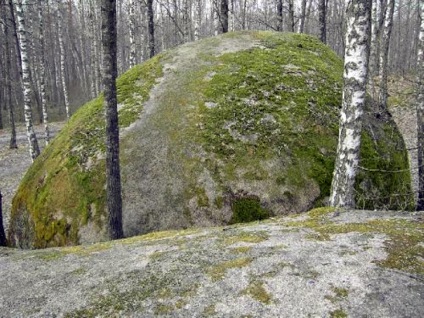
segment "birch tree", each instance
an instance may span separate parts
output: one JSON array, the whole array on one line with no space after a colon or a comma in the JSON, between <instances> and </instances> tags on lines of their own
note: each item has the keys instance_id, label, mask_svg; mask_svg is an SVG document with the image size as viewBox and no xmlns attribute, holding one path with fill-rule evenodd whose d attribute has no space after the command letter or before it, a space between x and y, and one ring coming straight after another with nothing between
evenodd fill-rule
<instances>
[{"instance_id":1,"label":"birch tree","mask_svg":"<svg viewBox=\"0 0 424 318\"><path fill-rule=\"evenodd\" d=\"M194 40L196 41L200 39L200 32L202 17L202 9L201 0L195 0L195 17L194 36Z\"/></svg>"},{"instance_id":2,"label":"birch tree","mask_svg":"<svg viewBox=\"0 0 424 318\"><path fill-rule=\"evenodd\" d=\"M33 161L40 153L39 146L33 125L33 121L31 99L32 95L31 80L30 72L28 55L27 38L27 34L25 26L25 21L23 9L23 6L27 7L27 0L18 0L17 3L18 29L19 35L20 51L22 67L22 85L24 96L24 116L26 125L27 137L28 138L30 155Z\"/></svg>"},{"instance_id":3,"label":"birch tree","mask_svg":"<svg viewBox=\"0 0 424 318\"><path fill-rule=\"evenodd\" d=\"M363 109L365 101L369 51L368 42L370 27L370 18L371 4L369 0L349 0L346 13L347 30L346 31L346 43L344 59L344 83L342 101L342 106L339 125L339 137L335 167L331 188L330 201L330 205L334 207L355 207L354 192L354 186L357 168L359 160L359 154L361 138Z\"/></svg>"},{"instance_id":4,"label":"birch tree","mask_svg":"<svg viewBox=\"0 0 424 318\"><path fill-rule=\"evenodd\" d=\"M101 0L102 20L102 36L103 58L103 78L104 96L106 112L106 168L107 190L108 229L110 239L118 239L123 237L122 218L122 207L121 184L120 172L119 149L119 133L117 103L116 81L117 73L117 43L116 0Z\"/></svg>"},{"instance_id":5,"label":"birch tree","mask_svg":"<svg viewBox=\"0 0 424 318\"><path fill-rule=\"evenodd\" d=\"M387 0L383 28L381 36L380 48L379 65L379 85L378 108L377 113L382 114L387 110L388 89L387 85L388 75L388 62L389 48L390 42L393 23L393 17L395 4L395 0Z\"/></svg>"},{"instance_id":6,"label":"birch tree","mask_svg":"<svg viewBox=\"0 0 424 318\"><path fill-rule=\"evenodd\" d=\"M58 20L58 33L59 39L60 61L60 71L62 88L64 100L64 102L67 120L70 116L69 105L69 99L68 90L65 71L66 73L66 63L65 56L66 58L63 37L63 17L61 9L61 2L59 2L57 10L59 19Z\"/></svg>"},{"instance_id":7,"label":"birch tree","mask_svg":"<svg viewBox=\"0 0 424 318\"><path fill-rule=\"evenodd\" d=\"M424 0L419 0L420 25L418 45L417 63L418 67L417 104L417 113L418 135L418 180L418 191L417 210L424 210Z\"/></svg>"},{"instance_id":8,"label":"birch tree","mask_svg":"<svg viewBox=\"0 0 424 318\"><path fill-rule=\"evenodd\" d=\"M130 51L130 56L129 63L130 67L132 67L136 65L136 52L135 31L135 18L136 20L135 13L135 0L130 0L129 3L129 31Z\"/></svg>"},{"instance_id":9,"label":"birch tree","mask_svg":"<svg viewBox=\"0 0 424 318\"><path fill-rule=\"evenodd\" d=\"M50 138L50 134L48 120L47 103L46 99L45 76L45 58L44 49L45 45L44 38L44 22L42 6L42 0L38 0L38 5L39 27L39 31L40 53L41 56L40 61L40 67L39 71L40 81L40 94L42 110L43 121L45 133L45 140L46 146L49 142Z\"/></svg>"}]
</instances>

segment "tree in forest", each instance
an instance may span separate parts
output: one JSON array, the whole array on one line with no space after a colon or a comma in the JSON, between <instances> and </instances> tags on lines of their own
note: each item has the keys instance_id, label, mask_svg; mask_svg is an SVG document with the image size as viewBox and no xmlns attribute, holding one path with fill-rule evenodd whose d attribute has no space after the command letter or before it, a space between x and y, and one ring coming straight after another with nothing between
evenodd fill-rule
<instances>
[{"instance_id":1,"label":"tree in forest","mask_svg":"<svg viewBox=\"0 0 424 318\"><path fill-rule=\"evenodd\" d=\"M4 98L6 107L8 108L9 114L9 120L11 136L10 138L9 147L11 149L17 149L16 132L15 122L14 107L12 101L12 83L11 74L12 70L11 61L12 56L11 55L9 40L9 33L8 12L8 8L6 4L6 0L0 0L0 7L2 7L1 14L2 23L4 32L5 60L4 70L5 90L5 96Z\"/></svg>"},{"instance_id":2,"label":"tree in forest","mask_svg":"<svg viewBox=\"0 0 424 318\"><path fill-rule=\"evenodd\" d=\"M7 244L6 236L5 233L3 223L2 203L2 194L0 189L0 246L6 246Z\"/></svg>"},{"instance_id":3,"label":"tree in forest","mask_svg":"<svg viewBox=\"0 0 424 318\"><path fill-rule=\"evenodd\" d=\"M327 0L319 0L318 6L319 16L319 37L322 42L326 44L327 42L327 26L326 28L327 22L326 24L327 17L326 19L327 11Z\"/></svg>"},{"instance_id":4,"label":"tree in forest","mask_svg":"<svg viewBox=\"0 0 424 318\"><path fill-rule=\"evenodd\" d=\"M70 118L69 103L69 92L66 79L66 59L64 43L64 36L63 19L61 1L58 4L57 13L58 11L58 27L59 43L60 57L61 81L64 99L65 108L67 120Z\"/></svg>"},{"instance_id":5,"label":"tree in forest","mask_svg":"<svg viewBox=\"0 0 424 318\"><path fill-rule=\"evenodd\" d=\"M121 180L120 173L119 146L119 131L117 105L116 79L117 75L117 32L116 9L116 0L101 0L102 20L102 36L103 58L103 80L106 120L106 164L107 194L108 224L109 239L118 239L123 237L122 214Z\"/></svg>"},{"instance_id":6,"label":"tree in forest","mask_svg":"<svg viewBox=\"0 0 424 318\"><path fill-rule=\"evenodd\" d=\"M228 0L221 0L220 12L219 17L220 33L226 33L228 32L229 22L229 9Z\"/></svg>"},{"instance_id":7,"label":"tree in forest","mask_svg":"<svg viewBox=\"0 0 424 318\"><path fill-rule=\"evenodd\" d=\"M155 32L154 17L153 4L153 0L147 0L147 5L148 25L149 45L149 57L151 58L156 54L155 43Z\"/></svg>"},{"instance_id":8,"label":"tree in forest","mask_svg":"<svg viewBox=\"0 0 424 318\"><path fill-rule=\"evenodd\" d=\"M41 56L39 73L40 81L40 94L41 100L43 121L45 132L45 140L46 146L49 142L50 138L50 134L48 121L47 102L45 82L45 58L44 49L45 45L44 36L44 23L42 5L42 0L38 0L38 5L39 27L39 32L40 52Z\"/></svg>"},{"instance_id":9,"label":"tree in forest","mask_svg":"<svg viewBox=\"0 0 424 318\"><path fill-rule=\"evenodd\" d=\"M298 33L304 33L305 20L306 16L306 0L302 0L301 3L301 10L299 21L298 29Z\"/></svg>"},{"instance_id":10,"label":"tree in forest","mask_svg":"<svg viewBox=\"0 0 424 318\"><path fill-rule=\"evenodd\" d=\"M419 0L420 26L418 45L417 63L418 67L417 104L418 144L418 191L417 210L424 210L424 0Z\"/></svg>"},{"instance_id":11,"label":"tree in forest","mask_svg":"<svg viewBox=\"0 0 424 318\"><path fill-rule=\"evenodd\" d=\"M135 12L135 0L130 0L129 3L129 33L130 49L130 53L129 66L132 67L136 65L136 53L135 32L135 19L136 21Z\"/></svg>"},{"instance_id":12,"label":"tree in forest","mask_svg":"<svg viewBox=\"0 0 424 318\"><path fill-rule=\"evenodd\" d=\"M384 17L383 27L381 31L380 38L379 53L379 77L378 75L379 83L378 105L377 114L383 114L387 110L388 90L387 84L388 78L388 67L389 49L392 30L394 10L395 6L395 0L386 0L386 7Z\"/></svg>"},{"instance_id":13,"label":"tree in forest","mask_svg":"<svg viewBox=\"0 0 424 318\"><path fill-rule=\"evenodd\" d=\"M342 102L342 106L339 125L339 136L335 166L331 188L330 201L330 205L334 207L346 207L350 208L355 206L354 192L354 186L359 157L362 126L362 115L365 102L367 73L368 69L370 21L371 5L370 0L349 0L347 5L346 18L347 27L346 32L346 43L344 59L344 82Z\"/></svg>"},{"instance_id":14,"label":"tree in forest","mask_svg":"<svg viewBox=\"0 0 424 318\"><path fill-rule=\"evenodd\" d=\"M27 7L27 0L18 0L17 3L18 27L19 35L20 51L22 67L22 84L24 95L24 114L29 145L30 155L33 161L40 153L39 147L33 124L32 107L31 103L32 95L32 88L30 71L30 67L28 55L27 30L26 32L24 13L23 10L23 6Z\"/></svg>"}]
</instances>

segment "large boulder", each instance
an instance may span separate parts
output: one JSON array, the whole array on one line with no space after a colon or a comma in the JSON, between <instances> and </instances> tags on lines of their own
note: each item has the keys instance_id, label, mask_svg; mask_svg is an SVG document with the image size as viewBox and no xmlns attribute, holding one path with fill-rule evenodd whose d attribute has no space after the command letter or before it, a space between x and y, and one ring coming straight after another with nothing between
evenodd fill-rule
<instances>
[{"instance_id":1,"label":"large boulder","mask_svg":"<svg viewBox=\"0 0 424 318\"><path fill-rule=\"evenodd\" d=\"M329 194L338 136L338 116L341 100L343 63L332 50L314 38L306 35L265 32L244 32L228 34L184 45L159 55L133 68L118 79L118 93L121 134L121 160L122 168L124 233L128 236L164 229L219 225L302 211L324 204ZM105 239L105 224L106 220L103 99L102 95L81 108L29 169L13 201L9 238L12 244L24 247L41 247L99 241ZM367 113L364 126L361 168L357 182L357 201L360 208L406 208L411 203L408 164L403 141L394 124L387 117L384 122ZM394 174L386 171L405 171Z\"/></svg>"}]
</instances>

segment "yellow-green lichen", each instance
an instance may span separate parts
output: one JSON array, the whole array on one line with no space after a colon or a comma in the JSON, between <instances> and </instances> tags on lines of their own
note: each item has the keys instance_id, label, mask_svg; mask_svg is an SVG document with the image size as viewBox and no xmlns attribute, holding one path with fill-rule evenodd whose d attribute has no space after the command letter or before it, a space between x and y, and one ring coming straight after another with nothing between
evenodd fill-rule
<instances>
[{"instance_id":1,"label":"yellow-green lichen","mask_svg":"<svg viewBox=\"0 0 424 318\"><path fill-rule=\"evenodd\" d=\"M207 271L207 273L213 281L217 281L222 279L224 278L227 271L231 269L240 268L244 267L250 264L252 260L251 258L238 258L227 261L211 266Z\"/></svg>"},{"instance_id":2,"label":"yellow-green lichen","mask_svg":"<svg viewBox=\"0 0 424 318\"><path fill-rule=\"evenodd\" d=\"M272 300L272 296L268 293L264 287L264 282L255 280L249 283L249 285L240 293L247 295L260 302L266 304L270 304Z\"/></svg>"},{"instance_id":3,"label":"yellow-green lichen","mask_svg":"<svg viewBox=\"0 0 424 318\"><path fill-rule=\"evenodd\" d=\"M241 231L234 235L224 236L222 239L223 244L227 246L232 245L236 243L242 242L247 243L259 243L268 239L269 235L265 231L249 232L243 231Z\"/></svg>"}]
</instances>

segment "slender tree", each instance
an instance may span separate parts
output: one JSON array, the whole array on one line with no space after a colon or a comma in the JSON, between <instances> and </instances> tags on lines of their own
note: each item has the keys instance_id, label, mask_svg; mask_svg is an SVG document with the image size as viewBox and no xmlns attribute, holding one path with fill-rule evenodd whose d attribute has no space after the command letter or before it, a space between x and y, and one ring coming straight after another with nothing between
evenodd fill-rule
<instances>
[{"instance_id":1,"label":"slender tree","mask_svg":"<svg viewBox=\"0 0 424 318\"><path fill-rule=\"evenodd\" d=\"M424 210L424 0L419 0L420 26L418 45L418 54L417 63L418 67L417 106L418 141L418 180L419 178L418 191L417 210Z\"/></svg>"},{"instance_id":2,"label":"slender tree","mask_svg":"<svg viewBox=\"0 0 424 318\"><path fill-rule=\"evenodd\" d=\"M370 29L370 20L371 4L369 0L349 0L346 15L347 28L346 33L346 42L344 66L344 83L342 105L339 127L339 138L337 150L337 154L331 189L330 201L330 205L334 207L355 207L354 192L354 186L359 157L359 152L361 139L363 107L365 102L367 73L368 69L369 46L368 42Z\"/></svg>"},{"instance_id":3,"label":"slender tree","mask_svg":"<svg viewBox=\"0 0 424 318\"><path fill-rule=\"evenodd\" d=\"M219 17L220 23L220 33L226 33L228 32L229 14L229 9L228 0L221 0L220 13Z\"/></svg>"},{"instance_id":4,"label":"slender tree","mask_svg":"<svg viewBox=\"0 0 424 318\"><path fill-rule=\"evenodd\" d=\"M40 83L40 93L42 109L43 122L45 130L45 140L46 146L49 142L50 138L50 133L48 121L47 100L46 96L45 79L45 57L44 50L45 46L44 35L44 22L42 4L42 0L38 0L38 5L39 27L39 31L40 53L41 57L40 58L40 67L39 71Z\"/></svg>"},{"instance_id":5,"label":"slender tree","mask_svg":"<svg viewBox=\"0 0 424 318\"><path fill-rule=\"evenodd\" d=\"M6 246L7 244L6 236L5 233L3 223L2 203L2 194L0 189L0 246Z\"/></svg>"},{"instance_id":6,"label":"slender tree","mask_svg":"<svg viewBox=\"0 0 424 318\"><path fill-rule=\"evenodd\" d=\"M306 16L306 1L308 0L302 0L301 3L301 11L299 24L298 33L304 33L304 29Z\"/></svg>"},{"instance_id":7,"label":"slender tree","mask_svg":"<svg viewBox=\"0 0 424 318\"><path fill-rule=\"evenodd\" d=\"M195 0L195 19L194 36L194 40L196 41L200 39L200 32L202 17L202 5L201 0Z\"/></svg>"},{"instance_id":8,"label":"slender tree","mask_svg":"<svg viewBox=\"0 0 424 318\"><path fill-rule=\"evenodd\" d=\"M135 32L135 19L136 21L135 12L135 0L130 0L129 3L129 30L130 50L130 56L129 63L130 67L132 67L136 65L136 53Z\"/></svg>"},{"instance_id":9,"label":"slender tree","mask_svg":"<svg viewBox=\"0 0 424 318\"><path fill-rule=\"evenodd\" d=\"M10 138L9 147L11 149L17 149L16 133L15 120L14 110L14 106L12 102L12 83L11 74L12 70L11 63L11 55L9 42L10 30L9 32L8 13L9 11L5 1L3 0L0 3L3 9L1 12L1 17L3 22L4 34L5 56L5 64L4 68L5 78L5 103L8 109L9 113L9 120L11 136Z\"/></svg>"},{"instance_id":10,"label":"slender tree","mask_svg":"<svg viewBox=\"0 0 424 318\"><path fill-rule=\"evenodd\" d=\"M154 17L153 4L153 0L147 0L147 6L148 24L149 44L149 57L151 58L156 54L155 43L155 32Z\"/></svg>"},{"instance_id":11,"label":"slender tree","mask_svg":"<svg viewBox=\"0 0 424 318\"><path fill-rule=\"evenodd\" d=\"M31 104L32 91L30 71L28 55L27 38L23 8L23 5L27 6L27 0L17 0L17 7L19 38L22 68L22 77L24 96L24 113L27 132L27 136L29 144L29 149L32 160L34 160L40 153L39 147L37 139L33 126L33 120Z\"/></svg>"},{"instance_id":12,"label":"slender tree","mask_svg":"<svg viewBox=\"0 0 424 318\"><path fill-rule=\"evenodd\" d=\"M277 31L283 32L283 0L277 0Z\"/></svg>"},{"instance_id":13,"label":"slender tree","mask_svg":"<svg viewBox=\"0 0 424 318\"><path fill-rule=\"evenodd\" d=\"M106 112L106 167L107 189L108 227L110 239L118 239L123 237L122 218L122 208L121 185L120 171L119 150L119 133L117 103L116 81L117 73L117 38L116 5L116 0L101 0L102 20L102 36L103 58L103 76L104 96Z\"/></svg>"},{"instance_id":14,"label":"slender tree","mask_svg":"<svg viewBox=\"0 0 424 318\"><path fill-rule=\"evenodd\" d=\"M320 40L324 43L327 43L327 17L326 19L327 11L327 0L319 0L318 8L319 12L319 36Z\"/></svg>"},{"instance_id":15,"label":"slender tree","mask_svg":"<svg viewBox=\"0 0 424 318\"><path fill-rule=\"evenodd\" d=\"M379 65L379 89L378 108L377 113L381 114L385 112L387 109L388 89L387 85L388 75L388 63L389 49L392 30L393 23L393 19L395 4L395 0L387 0L383 28L381 36L380 48Z\"/></svg>"},{"instance_id":16,"label":"slender tree","mask_svg":"<svg viewBox=\"0 0 424 318\"><path fill-rule=\"evenodd\" d=\"M70 117L68 88L66 78L66 57L64 43L63 18L61 2L59 2L57 10L58 14L58 31L59 39L60 61L60 71L62 88L63 92L64 102L66 114L67 119L71 118Z\"/></svg>"}]
</instances>

